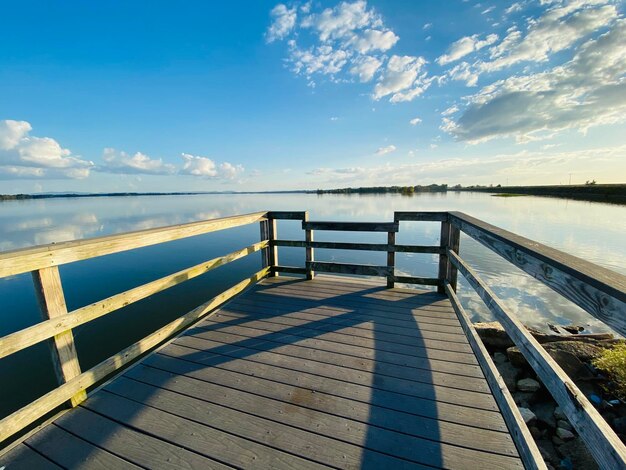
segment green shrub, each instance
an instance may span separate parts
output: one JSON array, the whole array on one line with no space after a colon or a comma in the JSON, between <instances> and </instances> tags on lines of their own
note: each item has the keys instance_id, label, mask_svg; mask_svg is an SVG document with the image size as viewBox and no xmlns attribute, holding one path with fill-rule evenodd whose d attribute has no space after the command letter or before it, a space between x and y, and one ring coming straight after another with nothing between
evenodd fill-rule
<instances>
[{"instance_id":1,"label":"green shrub","mask_svg":"<svg viewBox=\"0 0 626 470\"><path fill-rule=\"evenodd\" d=\"M610 379L617 385L617 389L613 391L622 399L626 399L626 344L619 344L610 349L606 349L599 357L593 360L593 365L607 374Z\"/></svg>"}]
</instances>

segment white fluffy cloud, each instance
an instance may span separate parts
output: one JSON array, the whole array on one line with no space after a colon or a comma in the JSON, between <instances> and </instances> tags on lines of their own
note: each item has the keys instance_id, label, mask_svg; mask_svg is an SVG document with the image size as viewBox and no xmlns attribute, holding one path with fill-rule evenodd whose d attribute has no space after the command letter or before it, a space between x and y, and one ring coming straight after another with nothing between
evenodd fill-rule
<instances>
[{"instance_id":1,"label":"white fluffy cloud","mask_svg":"<svg viewBox=\"0 0 626 470\"><path fill-rule=\"evenodd\" d=\"M423 92L424 86L416 83L417 73L425 61L420 57L412 58L412 63L402 71L398 70L398 57L393 55L390 60L385 53L395 46L399 39L395 32L385 26L380 15L363 0L352 1L344 1L333 7L314 12L310 2L299 8L303 15L301 21L294 26L289 22L289 27L283 27L288 13L296 16L296 6L291 10L281 4L276 6L272 11L273 22L266 33L268 38L277 39L288 38L288 55L287 62L296 74L305 76L309 81L309 86L315 86L316 77L323 76L332 82L353 81L357 79L362 83L370 82L378 76L377 90L374 94L375 99L389 95L392 102L411 100ZM402 79L408 80L410 74L415 76L405 87L398 86ZM399 73L404 73L404 77L399 77Z\"/></svg>"},{"instance_id":2,"label":"white fluffy cloud","mask_svg":"<svg viewBox=\"0 0 626 470\"><path fill-rule=\"evenodd\" d=\"M380 156L382 156L393 152L397 150L395 145L390 145L385 147L381 147L376 150L375 155Z\"/></svg>"},{"instance_id":3,"label":"white fluffy cloud","mask_svg":"<svg viewBox=\"0 0 626 470\"><path fill-rule=\"evenodd\" d=\"M534 140L542 134L550 135L560 130L572 128L583 131L592 126L622 122L626 116L626 83L623 78L626 73L626 20L621 19L610 30L595 39L589 40L581 46L570 61L543 72L510 77L485 87L476 94L468 98L469 104L457 121L445 118L441 128L461 140L477 142L497 137L514 136L520 142Z\"/></svg>"},{"instance_id":4,"label":"white fluffy cloud","mask_svg":"<svg viewBox=\"0 0 626 470\"><path fill-rule=\"evenodd\" d=\"M414 126L421 123L422 121L422 119L417 117L410 120L409 123Z\"/></svg>"},{"instance_id":5,"label":"white fluffy cloud","mask_svg":"<svg viewBox=\"0 0 626 470\"><path fill-rule=\"evenodd\" d=\"M227 162L217 164L210 158L183 153L181 157L183 160L183 166L179 174L189 175L207 178L233 180L240 176L244 171L244 167L240 165L233 165Z\"/></svg>"},{"instance_id":6,"label":"white fluffy cloud","mask_svg":"<svg viewBox=\"0 0 626 470\"><path fill-rule=\"evenodd\" d=\"M453 43L448 49L447 53L438 57L437 62L440 65L444 65L456 61L465 56L471 53L493 44L498 40L498 36L495 34L490 34L483 40L479 39L479 34L464 37Z\"/></svg>"},{"instance_id":7,"label":"white fluffy cloud","mask_svg":"<svg viewBox=\"0 0 626 470\"><path fill-rule=\"evenodd\" d=\"M381 77L374 89L373 98L378 100L386 96L391 95L390 102L410 101L427 89L430 83L426 78L426 74L419 74L422 68L426 62L424 58L411 56L401 56L393 55L389 60Z\"/></svg>"},{"instance_id":8,"label":"white fluffy cloud","mask_svg":"<svg viewBox=\"0 0 626 470\"><path fill-rule=\"evenodd\" d=\"M88 176L93 163L72 155L71 151L62 147L57 141L51 138L31 136L32 126L27 121L0 120L0 176L15 178L69 178L80 179Z\"/></svg>"},{"instance_id":9,"label":"white fluffy cloud","mask_svg":"<svg viewBox=\"0 0 626 470\"><path fill-rule=\"evenodd\" d=\"M267 42L273 42L284 38L292 31L295 26L297 18L296 8L289 9L283 4L278 4L272 9L270 14L273 19L273 23L268 29L266 36Z\"/></svg>"},{"instance_id":10,"label":"white fluffy cloud","mask_svg":"<svg viewBox=\"0 0 626 470\"><path fill-rule=\"evenodd\" d=\"M104 164L96 168L98 171L110 173L129 174L141 174L164 175L172 174L176 171L174 165L166 163L161 159L154 159L140 152L131 155L123 151L118 151L112 148L104 148L103 157Z\"/></svg>"}]
</instances>

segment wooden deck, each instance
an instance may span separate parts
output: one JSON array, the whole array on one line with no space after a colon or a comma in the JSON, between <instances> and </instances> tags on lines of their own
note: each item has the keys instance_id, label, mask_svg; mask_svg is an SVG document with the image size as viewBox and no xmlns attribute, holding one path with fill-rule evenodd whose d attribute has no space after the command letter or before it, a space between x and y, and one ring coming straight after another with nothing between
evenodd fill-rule
<instances>
[{"instance_id":1,"label":"wooden deck","mask_svg":"<svg viewBox=\"0 0 626 470\"><path fill-rule=\"evenodd\" d=\"M284 468L493 468L510 469L523 467L518 453L482 371L447 297L436 293L385 287L374 283L321 276L309 281L285 277L266 279L118 377L81 404L24 441L0 459L0 466L10 470L22 468Z\"/></svg>"}]
</instances>

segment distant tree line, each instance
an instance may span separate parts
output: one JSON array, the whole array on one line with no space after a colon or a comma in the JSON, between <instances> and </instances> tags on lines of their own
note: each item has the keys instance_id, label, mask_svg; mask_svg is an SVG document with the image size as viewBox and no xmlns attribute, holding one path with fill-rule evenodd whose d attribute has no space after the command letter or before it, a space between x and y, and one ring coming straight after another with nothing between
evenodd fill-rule
<instances>
[{"instance_id":1,"label":"distant tree line","mask_svg":"<svg viewBox=\"0 0 626 470\"><path fill-rule=\"evenodd\" d=\"M432 185L400 186L386 186L346 188L334 189L319 189L315 192L318 194L373 194L396 193L407 195L411 195L415 193L432 192L447 192L448 184L430 184Z\"/></svg>"}]
</instances>

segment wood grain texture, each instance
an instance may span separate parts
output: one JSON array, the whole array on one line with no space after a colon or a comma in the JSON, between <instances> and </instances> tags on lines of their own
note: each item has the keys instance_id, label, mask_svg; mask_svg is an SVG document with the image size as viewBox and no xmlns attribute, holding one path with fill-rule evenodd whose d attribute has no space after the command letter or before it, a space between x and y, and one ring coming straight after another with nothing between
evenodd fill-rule
<instances>
[{"instance_id":1,"label":"wood grain texture","mask_svg":"<svg viewBox=\"0 0 626 470\"><path fill-rule=\"evenodd\" d=\"M267 247L268 241L263 241L237 251L199 264L153 281L75 310L69 313L62 314L6 336L0 339L0 358L7 356L25 348L81 325L145 298L172 287L255 252Z\"/></svg>"},{"instance_id":2,"label":"wood grain texture","mask_svg":"<svg viewBox=\"0 0 626 470\"><path fill-rule=\"evenodd\" d=\"M526 468L531 469L544 470L548 468L533 438L520 413L518 408L505 383L473 325L469 316L462 307L458 298L450 283L446 281L445 289L458 316L460 322L474 351L492 391L495 399L498 404L513 439Z\"/></svg>"},{"instance_id":3,"label":"wood grain texture","mask_svg":"<svg viewBox=\"0 0 626 470\"><path fill-rule=\"evenodd\" d=\"M0 253L0 278L36 270L45 267L49 267L148 246L258 222L266 217L266 212L258 212L249 214L151 229L88 239L51 244Z\"/></svg>"},{"instance_id":4,"label":"wood grain texture","mask_svg":"<svg viewBox=\"0 0 626 470\"><path fill-rule=\"evenodd\" d=\"M43 268L33 272L32 276L41 315L43 321L54 321L58 318L66 317L68 314L62 285L58 267L54 266L47 268ZM48 342L54 369L58 384L61 385L80 375L81 371L72 331L66 330L55 334L53 338ZM70 405L75 406L86 398L86 392L80 390L74 395L69 397Z\"/></svg>"},{"instance_id":5,"label":"wood grain texture","mask_svg":"<svg viewBox=\"0 0 626 470\"><path fill-rule=\"evenodd\" d=\"M196 322L222 304L248 287L253 285L268 274L269 267L258 272L250 278L240 282L222 293L132 345L115 355L105 360L89 370L75 377L10 415L0 420L0 443L74 396L135 360L139 357L185 328Z\"/></svg>"},{"instance_id":6,"label":"wood grain texture","mask_svg":"<svg viewBox=\"0 0 626 470\"><path fill-rule=\"evenodd\" d=\"M8 470L31 470L35 469L40 470L60 470L64 468L47 459L26 445L22 443L13 449L5 454L0 456L0 468Z\"/></svg>"},{"instance_id":7,"label":"wood grain texture","mask_svg":"<svg viewBox=\"0 0 626 470\"><path fill-rule=\"evenodd\" d=\"M355 231L378 232L398 232L398 223L394 222L351 222L329 221L302 221L302 228L306 230L345 231Z\"/></svg>"},{"instance_id":8,"label":"wood grain texture","mask_svg":"<svg viewBox=\"0 0 626 470\"><path fill-rule=\"evenodd\" d=\"M511 338L559 405L587 446L597 463L604 469L626 468L626 447L600 414L562 369L534 338L517 318L509 312L491 290L465 262L453 251L448 252L451 261L465 277L505 329Z\"/></svg>"},{"instance_id":9,"label":"wood grain texture","mask_svg":"<svg viewBox=\"0 0 626 470\"><path fill-rule=\"evenodd\" d=\"M626 276L499 228L464 214L456 212L450 212L450 221L465 233L475 239L527 273L550 287L626 337Z\"/></svg>"}]
</instances>

